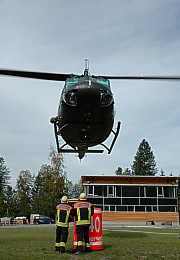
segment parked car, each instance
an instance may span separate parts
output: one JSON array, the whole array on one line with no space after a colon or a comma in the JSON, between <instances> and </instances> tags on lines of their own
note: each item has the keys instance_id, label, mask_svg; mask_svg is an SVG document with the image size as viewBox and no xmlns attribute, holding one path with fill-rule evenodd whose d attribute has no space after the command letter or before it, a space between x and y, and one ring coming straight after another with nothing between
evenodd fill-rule
<instances>
[{"instance_id":1,"label":"parked car","mask_svg":"<svg viewBox=\"0 0 180 260\"><path fill-rule=\"evenodd\" d=\"M54 220L47 216L35 216L34 219L34 224L54 224Z\"/></svg>"}]
</instances>

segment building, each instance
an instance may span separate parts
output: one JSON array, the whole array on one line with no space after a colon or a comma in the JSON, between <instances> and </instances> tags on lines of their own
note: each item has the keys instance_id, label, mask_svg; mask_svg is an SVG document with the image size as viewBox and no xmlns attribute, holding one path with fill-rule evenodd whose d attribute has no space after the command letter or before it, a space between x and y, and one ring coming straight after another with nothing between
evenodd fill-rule
<instances>
[{"instance_id":1,"label":"building","mask_svg":"<svg viewBox=\"0 0 180 260\"><path fill-rule=\"evenodd\" d=\"M119 176L82 176L82 184L90 202L92 202L97 207L101 207L103 214L103 220L108 220L119 221L123 224L152 225L150 224L161 225L165 224L174 225L179 225L178 202L177 195L178 177L170 176L169 177L163 176L135 176L125 175Z\"/></svg>"}]
</instances>

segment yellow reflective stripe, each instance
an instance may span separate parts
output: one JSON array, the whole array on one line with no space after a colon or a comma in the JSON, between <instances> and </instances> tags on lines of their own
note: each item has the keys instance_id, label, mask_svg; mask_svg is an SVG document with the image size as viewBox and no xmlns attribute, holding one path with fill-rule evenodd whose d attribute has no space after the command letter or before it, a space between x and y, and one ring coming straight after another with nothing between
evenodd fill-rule
<instances>
[{"instance_id":1,"label":"yellow reflective stripe","mask_svg":"<svg viewBox=\"0 0 180 260\"><path fill-rule=\"evenodd\" d=\"M89 225L90 223L90 221L88 220L78 220L80 221L76 221L76 225L86 225L84 224Z\"/></svg>"},{"instance_id":2,"label":"yellow reflective stripe","mask_svg":"<svg viewBox=\"0 0 180 260\"><path fill-rule=\"evenodd\" d=\"M66 247L64 246L67 245L63 242L60 242L60 246Z\"/></svg>"},{"instance_id":3,"label":"yellow reflective stripe","mask_svg":"<svg viewBox=\"0 0 180 260\"><path fill-rule=\"evenodd\" d=\"M90 243L85 243L85 245L87 248L90 247Z\"/></svg>"},{"instance_id":4,"label":"yellow reflective stripe","mask_svg":"<svg viewBox=\"0 0 180 260\"><path fill-rule=\"evenodd\" d=\"M71 212L67 211L66 218L65 222L68 223L70 213Z\"/></svg>"},{"instance_id":5,"label":"yellow reflective stripe","mask_svg":"<svg viewBox=\"0 0 180 260\"><path fill-rule=\"evenodd\" d=\"M88 219L90 222L91 218L91 208L88 208Z\"/></svg>"},{"instance_id":6,"label":"yellow reflective stripe","mask_svg":"<svg viewBox=\"0 0 180 260\"><path fill-rule=\"evenodd\" d=\"M80 221L80 208L77 208L77 213L78 221Z\"/></svg>"},{"instance_id":7,"label":"yellow reflective stripe","mask_svg":"<svg viewBox=\"0 0 180 260\"><path fill-rule=\"evenodd\" d=\"M66 227L69 227L69 223L59 222L58 223L57 221L56 226Z\"/></svg>"},{"instance_id":8,"label":"yellow reflective stripe","mask_svg":"<svg viewBox=\"0 0 180 260\"><path fill-rule=\"evenodd\" d=\"M57 247L60 247L60 243L55 243L56 248Z\"/></svg>"},{"instance_id":9,"label":"yellow reflective stripe","mask_svg":"<svg viewBox=\"0 0 180 260\"><path fill-rule=\"evenodd\" d=\"M78 241L77 244L78 246L82 246L83 245L83 241Z\"/></svg>"},{"instance_id":10,"label":"yellow reflective stripe","mask_svg":"<svg viewBox=\"0 0 180 260\"><path fill-rule=\"evenodd\" d=\"M57 220L59 223L60 214L60 210L58 210L57 213Z\"/></svg>"}]
</instances>

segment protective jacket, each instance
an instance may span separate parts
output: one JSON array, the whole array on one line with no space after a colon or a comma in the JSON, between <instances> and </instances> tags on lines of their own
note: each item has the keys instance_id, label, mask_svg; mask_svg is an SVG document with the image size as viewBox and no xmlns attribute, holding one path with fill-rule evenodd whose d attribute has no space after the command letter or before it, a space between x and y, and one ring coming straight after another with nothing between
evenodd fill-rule
<instances>
[{"instance_id":1,"label":"protective jacket","mask_svg":"<svg viewBox=\"0 0 180 260\"><path fill-rule=\"evenodd\" d=\"M93 207L91 203L86 201L78 201L78 202L74 204L74 210L73 215L76 216L76 225L90 225L91 221L91 217L94 213Z\"/></svg>"},{"instance_id":2,"label":"protective jacket","mask_svg":"<svg viewBox=\"0 0 180 260\"><path fill-rule=\"evenodd\" d=\"M70 205L62 203L63 204L58 204L56 207L57 212L56 219L56 225L62 227L69 227L69 223L71 215L72 207Z\"/></svg>"}]
</instances>

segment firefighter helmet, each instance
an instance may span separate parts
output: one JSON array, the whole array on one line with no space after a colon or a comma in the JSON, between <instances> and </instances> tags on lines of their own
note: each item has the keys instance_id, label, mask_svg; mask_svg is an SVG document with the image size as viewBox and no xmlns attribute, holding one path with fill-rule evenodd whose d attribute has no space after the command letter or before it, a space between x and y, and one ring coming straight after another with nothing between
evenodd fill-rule
<instances>
[{"instance_id":1,"label":"firefighter helmet","mask_svg":"<svg viewBox=\"0 0 180 260\"><path fill-rule=\"evenodd\" d=\"M86 200L86 194L85 193L81 193L79 198L81 199L79 200Z\"/></svg>"},{"instance_id":2,"label":"firefighter helmet","mask_svg":"<svg viewBox=\"0 0 180 260\"><path fill-rule=\"evenodd\" d=\"M68 203L68 199L67 196L63 196L61 199L61 203Z\"/></svg>"}]
</instances>

